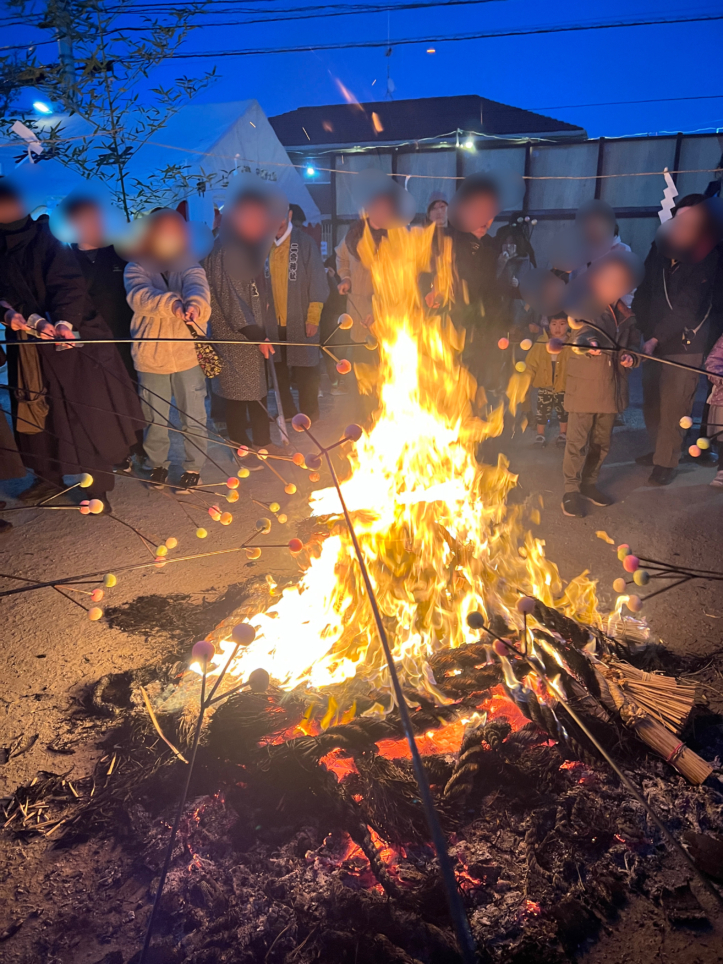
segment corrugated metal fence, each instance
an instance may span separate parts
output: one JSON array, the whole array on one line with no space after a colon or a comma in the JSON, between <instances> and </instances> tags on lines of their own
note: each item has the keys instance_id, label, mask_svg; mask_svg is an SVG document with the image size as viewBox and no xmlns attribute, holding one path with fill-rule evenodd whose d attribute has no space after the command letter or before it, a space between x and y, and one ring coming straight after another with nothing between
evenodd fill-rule
<instances>
[{"instance_id":1,"label":"corrugated metal fence","mask_svg":"<svg viewBox=\"0 0 723 964\"><path fill-rule=\"evenodd\" d=\"M575 143L525 143L503 144L477 141L472 148L386 148L326 155L324 167L330 167L331 218L322 235L329 245L340 240L357 213L353 173L372 167L397 177L416 199L418 212L423 215L434 191L451 197L460 178L476 172L488 172L502 177L505 187L503 222L514 212L538 219L532 240L540 263L544 262L555 234L572 219L578 206L589 198L603 198L617 211L621 238L644 258L660 221L657 216L665 185L661 171L667 167L673 173L680 195L705 191L709 183L721 174L708 173L719 167L723 150L723 135L681 135L592 140Z\"/></svg>"}]
</instances>

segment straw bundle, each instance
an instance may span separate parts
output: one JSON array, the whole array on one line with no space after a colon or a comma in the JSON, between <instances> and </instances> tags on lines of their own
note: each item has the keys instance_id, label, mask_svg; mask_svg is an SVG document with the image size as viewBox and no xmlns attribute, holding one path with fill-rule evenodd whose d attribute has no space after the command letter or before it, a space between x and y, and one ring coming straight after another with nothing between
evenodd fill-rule
<instances>
[{"instance_id":1,"label":"straw bundle","mask_svg":"<svg viewBox=\"0 0 723 964\"><path fill-rule=\"evenodd\" d=\"M675 733L680 733L699 695L698 688L695 684L684 684L672 677L640 670L631 665L611 658L605 661L601 671L608 681L613 681L631 699L652 717L662 723Z\"/></svg>"},{"instance_id":2,"label":"straw bundle","mask_svg":"<svg viewBox=\"0 0 723 964\"><path fill-rule=\"evenodd\" d=\"M673 678L647 673L613 659L594 664L599 685L601 701L609 710L616 710L624 724L631 729L653 750L693 784L703 783L711 773L713 768L680 740L679 734L695 701L698 687L679 683Z\"/></svg>"}]
</instances>

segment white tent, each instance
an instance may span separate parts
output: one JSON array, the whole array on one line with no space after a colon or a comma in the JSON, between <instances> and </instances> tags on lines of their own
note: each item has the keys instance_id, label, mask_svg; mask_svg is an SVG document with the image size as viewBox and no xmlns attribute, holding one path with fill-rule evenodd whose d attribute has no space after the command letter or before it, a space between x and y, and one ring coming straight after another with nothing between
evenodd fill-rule
<instances>
[{"instance_id":1,"label":"white tent","mask_svg":"<svg viewBox=\"0 0 723 964\"><path fill-rule=\"evenodd\" d=\"M320 222L320 213L297 169L293 165L258 102L254 99L232 102L188 105L179 110L134 156L128 166L129 176L140 181L170 164L182 166L187 177L202 173L232 176L236 173L252 173L279 186L290 202L301 206L309 222ZM37 204L44 203L52 206L81 181L81 177L54 160L48 160L32 165L26 162L16 168L13 158L23 153L25 146L18 137L17 149L5 147L0 153L3 174L20 174L33 182L33 196ZM226 192L220 185L213 187L202 196L195 194L188 196L190 218L212 223L213 204L223 202ZM41 126L63 122L62 137L83 135L90 125L79 118L54 115L40 120ZM175 201L179 202L185 198L182 190Z\"/></svg>"},{"instance_id":2,"label":"white tent","mask_svg":"<svg viewBox=\"0 0 723 964\"><path fill-rule=\"evenodd\" d=\"M253 100L186 106L171 118L134 157L129 165L129 173L141 181L145 172L157 171L169 164L185 165L188 176L202 172L233 176L234 172L254 174L279 186L290 202L302 206L308 221L319 222L320 213L298 171L291 162L258 102ZM212 202L222 202L226 192L220 186L211 188L203 198L189 196L191 217L208 219L208 210Z\"/></svg>"}]
</instances>

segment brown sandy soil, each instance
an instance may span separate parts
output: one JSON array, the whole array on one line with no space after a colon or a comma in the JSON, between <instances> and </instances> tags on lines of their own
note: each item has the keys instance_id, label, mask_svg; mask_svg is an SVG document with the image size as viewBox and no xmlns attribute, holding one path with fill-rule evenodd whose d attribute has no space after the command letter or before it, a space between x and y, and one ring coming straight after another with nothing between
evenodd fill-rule
<instances>
[{"instance_id":1,"label":"brown sandy soil","mask_svg":"<svg viewBox=\"0 0 723 964\"><path fill-rule=\"evenodd\" d=\"M5 654L0 695L0 747L37 737L29 749L0 766L0 798L41 771L69 772L71 781L89 773L98 757L99 724L86 731L73 726L69 715L85 691L103 675L144 666L192 645L193 629L186 639L151 625L146 633L128 634L88 620L78 607L50 588L0 599ZM561 451L552 443L542 452L533 449L530 432L500 444L520 477L520 494L541 493L546 503L538 533L567 580L586 569L599 581L602 608L614 599L611 582L621 571L613 548L594 535L600 529L649 557L720 569L723 493L708 486L715 470L694 465L684 467L671 487L653 490L643 485L649 471L634 464L633 457L645 449L638 411L627 412L627 426L616 430L613 450L600 482L618 501L608 510L592 508L584 520L568 520L559 512ZM98 964L125 964L137 949L149 908L148 879L134 875L131 856L109 841L94 840L69 848L53 849L44 839L15 839L8 833L0 836L0 961L4 964ZM42 580L152 560L134 533L111 518L28 510L5 516L17 527L0 545L0 572ZM242 482L240 501L230 507L235 523L224 529L199 510L188 510L210 532L207 540L196 539L192 523L174 501L133 480L119 479L113 498L114 513L159 543L171 535L180 539L173 555L231 549L247 538L263 510L250 500L278 501L290 519L283 527L275 524L268 541L287 541L308 514L306 502L311 487L302 471L290 467L281 471L300 486L296 496L286 496L281 482L265 469ZM704 895L700 898L715 923L694 929L671 927L662 909L652 916L649 903L632 900L582 956L593 964L658 961L709 964L723 960L722 922ZM117 606L145 595L187 594L200 606L209 606L231 587L268 572L278 580L292 577L297 567L288 553L272 549L254 564L241 552L122 574L102 605ZM721 649L723 598L719 583L694 583L656 598L644 612L652 627L674 652L707 655ZM324 397L317 434L331 441L352 417L352 399ZM713 664L700 675L713 708L723 711L723 675ZM230 475L233 467L226 450L214 445L212 453ZM77 741L65 755L48 748L59 737ZM2 496L10 505L21 484L5 483ZM206 479L222 479L221 471L209 465ZM209 608L209 628L222 616ZM21 584L2 578L2 589ZM87 608L89 597L75 596Z\"/></svg>"}]
</instances>

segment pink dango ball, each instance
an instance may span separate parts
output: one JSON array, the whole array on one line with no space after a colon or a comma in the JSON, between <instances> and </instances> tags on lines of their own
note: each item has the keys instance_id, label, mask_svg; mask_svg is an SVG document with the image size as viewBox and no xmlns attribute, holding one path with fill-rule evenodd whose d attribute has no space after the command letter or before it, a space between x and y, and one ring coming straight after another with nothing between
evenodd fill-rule
<instances>
[{"instance_id":1,"label":"pink dango ball","mask_svg":"<svg viewBox=\"0 0 723 964\"><path fill-rule=\"evenodd\" d=\"M85 515L90 514L89 500L83 500L79 506L79 510L80 514Z\"/></svg>"},{"instance_id":2,"label":"pink dango ball","mask_svg":"<svg viewBox=\"0 0 723 964\"><path fill-rule=\"evenodd\" d=\"M626 582L624 578L618 576L613 582L613 587L614 591L620 594L624 593L626 588Z\"/></svg>"},{"instance_id":3,"label":"pink dango ball","mask_svg":"<svg viewBox=\"0 0 723 964\"><path fill-rule=\"evenodd\" d=\"M339 374L345 375L350 372L352 367L350 361L347 359L342 359L336 364L336 369Z\"/></svg>"},{"instance_id":4,"label":"pink dango ball","mask_svg":"<svg viewBox=\"0 0 723 964\"><path fill-rule=\"evenodd\" d=\"M686 430L691 428L693 424L693 419L689 416L683 416L679 422L680 427Z\"/></svg>"},{"instance_id":5,"label":"pink dango ball","mask_svg":"<svg viewBox=\"0 0 723 964\"><path fill-rule=\"evenodd\" d=\"M696 458L701 455L701 449L696 443L688 447L688 452L690 456Z\"/></svg>"},{"instance_id":6,"label":"pink dango ball","mask_svg":"<svg viewBox=\"0 0 723 964\"><path fill-rule=\"evenodd\" d=\"M292 461L295 465L300 467L304 466L305 462L305 457L303 453L297 452L292 457Z\"/></svg>"},{"instance_id":7,"label":"pink dango ball","mask_svg":"<svg viewBox=\"0 0 723 964\"><path fill-rule=\"evenodd\" d=\"M504 350L508 348L510 343L508 338L502 336L497 343L499 349Z\"/></svg>"},{"instance_id":8,"label":"pink dango ball","mask_svg":"<svg viewBox=\"0 0 723 964\"><path fill-rule=\"evenodd\" d=\"M346 438L356 442L363 436L363 430L361 426L355 423L352 423L345 428L344 435Z\"/></svg>"},{"instance_id":9,"label":"pink dango ball","mask_svg":"<svg viewBox=\"0 0 723 964\"><path fill-rule=\"evenodd\" d=\"M192 651L192 655L194 659L199 661L202 665L207 663L212 659L215 654L215 647L209 640L200 640L194 644Z\"/></svg>"},{"instance_id":10,"label":"pink dango ball","mask_svg":"<svg viewBox=\"0 0 723 964\"><path fill-rule=\"evenodd\" d=\"M249 646L254 640L256 631L253 626L246 622L241 622L234 627L231 634L234 642L242 646Z\"/></svg>"},{"instance_id":11,"label":"pink dango ball","mask_svg":"<svg viewBox=\"0 0 723 964\"><path fill-rule=\"evenodd\" d=\"M291 495L295 494L297 490L297 486L293 483L289 483L285 485L284 490L286 494Z\"/></svg>"},{"instance_id":12,"label":"pink dango ball","mask_svg":"<svg viewBox=\"0 0 723 964\"><path fill-rule=\"evenodd\" d=\"M270 683L270 677L268 672L264 668L259 668L251 672L248 679L248 684L252 692L259 693L265 692L267 690Z\"/></svg>"},{"instance_id":13,"label":"pink dango ball","mask_svg":"<svg viewBox=\"0 0 723 964\"><path fill-rule=\"evenodd\" d=\"M103 610L99 607L92 607L88 612L88 617L90 621L97 621L102 618L103 614Z\"/></svg>"},{"instance_id":14,"label":"pink dango ball","mask_svg":"<svg viewBox=\"0 0 723 964\"><path fill-rule=\"evenodd\" d=\"M178 539L175 537L170 537L165 540L165 546L169 549L175 549L178 545Z\"/></svg>"},{"instance_id":15,"label":"pink dango ball","mask_svg":"<svg viewBox=\"0 0 723 964\"><path fill-rule=\"evenodd\" d=\"M104 597L104 590L100 588L97 588L91 592L91 602L100 602Z\"/></svg>"},{"instance_id":16,"label":"pink dango ball","mask_svg":"<svg viewBox=\"0 0 723 964\"><path fill-rule=\"evenodd\" d=\"M211 518L215 521L219 521L221 517L221 509L217 506L214 505L209 507L208 512Z\"/></svg>"},{"instance_id":17,"label":"pink dango ball","mask_svg":"<svg viewBox=\"0 0 723 964\"><path fill-rule=\"evenodd\" d=\"M229 512L223 512L221 515L219 520L222 525L227 526L231 524L233 520L233 515Z\"/></svg>"},{"instance_id":18,"label":"pink dango ball","mask_svg":"<svg viewBox=\"0 0 723 964\"><path fill-rule=\"evenodd\" d=\"M313 470L317 470L321 467L322 463L321 456L315 454L313 455L309 455L306 460L306 465L308 469Z\"/></svg>"},{"instance_id":19,"label":"pink dango ball","mask_svg":"<svg viewBox=\"0 0 723 964\"><path fill-rule=\"evenodd\" d=\"M292 538L288 543L288 547L290 552L295 555L301 552L303 548L303 544L301 540L297 538Z\"/></svg>"},{"instance_id":20,"label":"pink dango ball","mask_svg":"<svg viewBox=\"0 0 723 964\"><path fill-rule=\"evenodd\" d=\"M527 596L523 596L517 601L516 608L519 613L528 615L534 612L536 601L533 597Z\"/></svg>"},{"instance_id":21,"label":"pink dango ball","mask_svg":"<svg viewBox=\"0 0 723 964\"><path fill-rule=\"evenodd\" d=\"M238 477L229 477L226 482L226 486L230 489L237 489L240 484Z\"/></svg>"},{"instance_id":22,"label":"pink dango ball","mask_svg":"<svg viewBox=\"0 0 723 964\"><path fill-rule=\"evenodd\" d=\"M353 320L352 316L347 313L344 313L339 316L338 321L338 327L342 330L350 330L353 326Z\"/></svg>"},{"instance_id":23,"label":"pink dango ball","mask_svg":"<svg viewBox=\"0 0 723 964\"><path fill-rule=\"evenodd\" d=\"M557 338L551 338L546 344L546 349L549 354L554 355L560 354L565 346L564 340Z\"/></svg>"},{"instance_id":24,"label":"pink dango ball","mask_svg":"<svg viewBox=\"0 0 723 964\"><path fill-rule=\"evenodd\" d=\"M91 499L88 505L89 510L91 514L101 514L104 509L104 503L99 499Z\"/></svg>"},{"instance_id":25,"label":"pink dango ball","mask_svg":"<svg viewBox=\"0 0 723 964\"><path fill-rule=\"evenodd\" d=\"M260 547L249 547L245 550L248 559L253 560L260 558L262 552Z\"/></svg>"},{"instance_id":26,"label":"pink dango ball","mask_svg":"<svg viewBox=\"0 0 723 964\"><path fill-rule=\"evenodd\" d=\"M309 481L313 483L320 481L320 477L321 477L319 472L313 472L309 474Z\"/></svg>"},{"instance_id":27,"label":"pink dango ball","mask_svg":"<svg viewBox=\"0 0 723 964\"><path fill-rule=\"evenodd\" d=\"M494 652L499 656L508 656L510 653L510 648L503 642L501 640L495 639L492 645Z\"/></svg>"},{"instance_id":28,"label":"pink dango ball","mask_svg":"<svg viewBox=\"0 0 723 964\"><path fill-rule=\"evenodd\" d=\"M292 427L298 432L302 432L311 428L311 420L305 413L297 413L292 419Z\"/></svg>"},{"instance_id":29,"label":"pink dango ball","mask_svg":"<svg viewBox=\"0 0 723 964\"><path fill-rule=\"evenodd\" d=\"M643 600L639 596L635 595L630 595L626 603L628 609L632 612L636 613L641 611L643 606Z\"/></svg>"},{"instance_id":30,"label":"pink dango ball","mask_svg":"<svg viewBox=\"0 0 723 964\"><path fill-rule=\"evenodd\" d=\"M248 456L250 451L248 446L242 445L237 449L237 456L240 458L244 458Z\"/></svg>"},{"instance_id":31,"label":"pink dango ball","mask_svg":"<svg viewBox=\"0 0 723 964\"><path fill-rule=\"evenodd\" d=\"M532 339L526 338L521 340L520 344L520 348L525 351L528 351L532 346Z\"/></svg>"},{"instance_id":32,"label":"pink dango ball","mask_svg":"<svg viewBox=\"0 0 723 964\"><path fill-rule=\"evenodd\" d=\"M631 554L625 556L622 562L624 570L629 573L634 573L640 566L640 562L639 558Z\"/></svg>"},{"instance_id":33,"label":"pink dango ball","mask_svg":"<svg viewBox=\"0 0 723 964\"><path fill-rule=\"evenodd\" d=\"M230 503L234 503L238 501L240 497L238 492L231 490L226 496L226 501Z\"/></svg>"}]
</instances>

